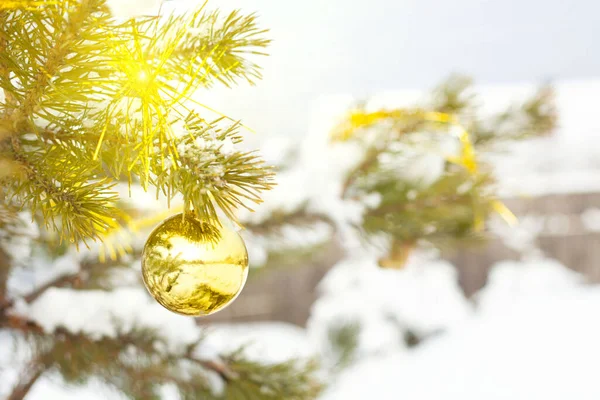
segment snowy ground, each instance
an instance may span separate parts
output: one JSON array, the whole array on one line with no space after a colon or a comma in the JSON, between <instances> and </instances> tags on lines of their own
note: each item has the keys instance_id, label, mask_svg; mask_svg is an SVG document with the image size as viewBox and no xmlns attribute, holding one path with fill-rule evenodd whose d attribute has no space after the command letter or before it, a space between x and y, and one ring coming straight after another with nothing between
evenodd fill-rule
<instances>
[{"instance_id":1,"label":"snowy ground","mask_svg":"<svg viewBox=\"0 0 600 400\"><path fill-rule=\"evenodd\" d=\"M473 305L459 293L452 267L446 263L420 258L401 271L371 270L367 266L350 273L348 261L340 263L321 287L325 295L315 307L315 318L321 318L321 323L309 325L308 331L287 325L274 323L213 326L206 340L210 347L225 349L248 343L247 355L265 361L280 361L291 357L315 355L323 345L322 328L335 317L352 316L362 321L365 335L358 360L339 374L328 376L329 387L322 400L360 400L373 396L379 399L510 399L596 399L600 397L595 368L600 357L600 323L597 316L600 305L600 286L587 285L581 277L552 260L541 260L524 263L502 262L494 268L487 286L479 293ZM121 399L95 381L84 387L64 389L56 376L48 375L36 384L28 398L33 400L74 399ZM401 331L408 327L425 332L439 332L416 347L407 348L400 343ZM3 334L0 355L3 365L8 365L8 338ZM396 316L396 341L392 326L382 323L390 312ZM355 300L349 301L343 290L355 290ZM165 398L173 398L166 387ZM396 291L389 290L395 285L399 285Z\"/></svg>"},{"instance_id":2,"label":"snowy ground","mask_svg":"<svg viewBox=\"0 0 600 400\"><path fill-rule=\"evenodd\" d=\"M524 399L596 399L600 397L596 367L600 354L600 323L597 316L600 305L600 287L583 285L581 277L554 262L542 261L525 264L504 263L497 266L487 287L481 291L474 315L462 323L408 351L396 351L377 358L368 359L343 372L322 398L328 400L343 400L362 399L372 396L379 399Z\"/></svg>"}]
</instances>

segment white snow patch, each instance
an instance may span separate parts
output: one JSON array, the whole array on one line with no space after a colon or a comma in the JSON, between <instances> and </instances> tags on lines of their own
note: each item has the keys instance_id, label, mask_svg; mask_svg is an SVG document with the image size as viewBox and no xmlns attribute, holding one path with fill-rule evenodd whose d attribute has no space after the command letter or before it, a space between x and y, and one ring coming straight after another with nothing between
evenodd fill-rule
<instances>
[{"instance_id":1,"label":"white snow patch","mask_svg":"<svg viewBox=\"0 0 600 400\"><path fill-rule=\"evenodd\" d=\"M96 379L92 379L83 385L66 385L58 374L50 374L43 377L35 384L27 395L27 399L52 400L124 400L128 398L121 393L109 387Z\"/></svg>"},{"instance_id":2,"label":"white snow patch","mask_svg":"<svg viewBox=\"0 0 600 400\"><path fill-rule=\"evenodd\" d=\"M221 354L235 351L242 347L244 356L252 360L268 363L278 363L293 359L305 359L313 357L317 354L308 339L304 329L290 324L274 322L263 322L259 323L233 324L212 324L205 333L202 349L196 354L202 358L210 358L216 356L205 349L218 349Z\"/></svg>"},{"instance_id":3,"label":"white snow patch","mask_svg":"<svg viewBox=\"0 0 600 400\"><path fill-rule=\"evenodd\" d=\"M21 266L16 266L12 271L7 282L10 294L14 296L24 295L31 292L60 277L63 276L76 274L80 269L80 255L73 249L53 260L44 253L35 253L29 264ZM16 257L22 257L22 253L11 253Z\"/></svg>"},{"instance_id":4,"label":"white snow patch","mask_svg":"<svg viewBox=\"0 0 600 400\"><path fill-rule=\"evenodd\" d=\"M539 399L551 400L574 399L597 399L600 395L600 389L596 383L596 364L600 356L600 348L597 344L600 333L600 322L596 317L600 304L600 286L582 286L580 277L554 262L540 261L522 264L506 263L496 268L480 298L480 307L472 319L449 331L427 341L412 350L391 352L379 358L368 359L343 372L323 396L322 400L357 400L371 397L384 400L393 400L406 398L431 399L499 400L510 399L520 400Z\"/></svg>"},{"instance_id":5,"label":"white snow patch","mask_svg":"<svg viewBox=\"0 0 600 400\"><path fill-rule=\"evenodd\" d=\"M170 348L175 350L198 340L200 332L193 319L173 314L162 307L157 303L141 288L119 288L111 291L93 290L80 291L71 289L51 288L44 292L38 299L23 310L27 317L37 323L48 333L54 332L57 328L62 327L73 333L85 333L95 340L104 337L116 337L120 332L127 333L137 327L154 329L165 338Z\"/></svg>"},{"instance_id":6,"label":"white snow patch","mask_svg":"<svg viewBox=\"0 0 600 400\"><path fill-rule=\"evenodd\" d=\"M313 246L324 243L333 235L332 227L327 223L319 221L305 227L300 227L289 224L282 226L280 232L280 238L275 240L267 246L273 250L278 250L280 251L286 248L300 248Z\"/></svg>"},{"instance_id":7,"label":"white snow patch","mask_svg":"<svg viewBox=\"0 0 600 400\"><path fill-rule=\"evenodd\" d=\"M225 155L230 155L236 152L236 148L235 145L231 139L231 138L227 137L220 141L220 152Z\"/></svg>"},{"instance_id":8,"label":"white snow patch","mask_svg":"<svg viewBox=\"0 0 600 400\"><path fill-rule=\"evenodd\" d=\"M488 284L476 295L479 312L489 312L503 310L521 306L523 303L542 295L560 295L565 292L569 293L579 289L584 280L583 276L571 270L554 260L548 259L540 259L525 261L502 261L493 266L488 276Z\"/></svg>"},{"instance_id":9,"label":"white snow patch","mask_svg":"<svg viewBox=\"0 0 600 400\"><path fill-rule=\"evenodd\" d=\"M405 349L403 334L410 331L419 335L426 335L442 330L449 329L467 319L471 311L470 306L458 286L456 272L450 264L443 261L428 259L422 255L414 255L402 270L391 270L379 268L373 256L364 255L340 262L328 274L321 283L320 288L323 294L313 306L308 328L311 338L324 353L329 345L328 336L329 330L346 322L357 322L361 327L359 338L358 353L359 357L388 352L392 349Z\"/></svg>"}]
</instances>

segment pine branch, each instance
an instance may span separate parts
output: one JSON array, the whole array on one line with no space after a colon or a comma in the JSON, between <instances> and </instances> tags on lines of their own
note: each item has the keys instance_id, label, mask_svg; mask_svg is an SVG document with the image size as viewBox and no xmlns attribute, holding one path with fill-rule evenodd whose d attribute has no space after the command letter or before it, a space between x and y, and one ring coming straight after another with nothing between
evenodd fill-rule
<instances>
[{"instance_id":1,"label":"pine branch","mask_svg":"<svg viewBox=\"0 0 600 400\"><path fill-rule=\"evenodd\" d=\"M37 288L33 291L23 297L23 300L28 303L32 303L43 294L47 290L53 287L72 287L80 282L81 278L80 278L79 274L68 274L66 275L62 275L56 278Z\"/></svg>"},{"instance_id":2,"label":"pine branch","mask_svg":"<svg viewBox=\"0 0 600 400\"><path fill-rule=\"evenodd\" d=\"M556 109L551 88L545 87L521 105L513 106L499 115L484 121L477 116L471 79L460 76L453 76L434 90L430 109L411 108L385 109L369 112L362 109L353 110L332 134L334 140L358 140L367 147L364 158L360 164L348 174L343 186L342 197L376 194L380 200L378 205L367 210L360 228L366 236L385 234L393 245L385 265L401 264L407 252L402 248L411 246L423 239L440 247L452 241L477 241L481 239L485 220L493 212L498 212L509 221L512 216L494 196L493 179L486 166L478 163L476 150L484 150L495 144L548 134L556 125ZM439 157L444 170L431 181L403 175L402 169L410 163L410 156L420 157L432 154ZM453 137L453 128L458 132L457 142L461 145L460 154L446 154L436 143L436 138Z\"/></svg>"},{"instance_id":3,"label":"pine branch","mask_svg":"<svg viewBox=\"0 0 600 400\"><path fill-rule=\"evenodd\" d=\"M2 116L4 117L4 114L8 114L15 104L15 99L13 94L10 90L3 89L4 96L4 100ZM0 62L0 82L10 82L10 70L4 63ZM8 46L8 37L5 35L0 35L0 54L6 53ZM2 123L0 126L0 142L10 133L10 126L6 123ZM8 13L0 11L0 25L4 26L7 23Z\"/></svg>"},{"instance_id":4,"label":"pine branch","mask_svg":"<svg viewBox=\"0 0 600 400\"><path fill-rule=\"evenodd\" d=\"M45 6L57 4L57 0L4 0L0 5L0 10L13 10L17 9L22 10L33 10L38 9Z\"/></svg>"},{"instance_id":5,"label":"pine branch","mask_svg":"<svg viewBox=\"0 0 600 400\"><path fill-rule=\"evenodd\" d=\"M56 230L62 233L64 238L77 245L81 241L85 242L89 238L96 239L117 226L115 219L119 212L115 205L117 198L115 193L110 191L112 185L107 178L100 180L80 181L89 176L89 172L85 170L85 166L67 158L52 158L54 151L42 151L34 155L25 156L17 139L14 135L11 140L14 159L18 161L24 169L28 179L20 181L14 187L14 196L18 196L21 200L29 202L33 213L39 209L44 217L46 224ZM50 165L45 163L50 156L54 163Z\"/></svg>"},{"instance_id":6,"label":"pine branch","mask_svg":"<svg viewBox=\"0 0 600 400\"><path fill-rule=\"evenodd\" d=\"M259 68L247 57L262 54L259 50L270 42L263 38L265 31L257 28L254 15L242 16L238 11L222 17L216 12L210 13L200 9L189 14L167 18L138 18L119 24L112 20L103 0L65 0L54 5L2 13L5 23L0 29L0 45L11 43L0 55L0 86L7 94L0 129L13 135L9 145L0 150L0 155L19 162L24 172L19 180L16 175L6 185L10 198L42 213L47 225L61 232L62 238L77 243L90 239L100 239L115 226L116 198L110 191L112 183L124 176L131 182L138 180L146 188L150 183L170 198L180 193L184 195L186 211L193 208L198 217L218 224L216 208L220 208L233 220L235 207L249 207L248 202L260 202L260 192L271 187L272 172L254 153L224 150L242 139L237 133L238 123L225 128L216 126L225 118L209 123L189 106L200 106L203 112L216 113L211 108L197 102L191 97L195 90L219 80L229 86L242 77L251 82L260 77ZM200 167L178 150L184 142L195 143L217 134L218 147L202 152L213 161L200 163Z\"/></svg>"},{"instance_id":7,"label":"pine branch","mask_svg":"<svg viewBox=\"0 0 600 400\"><path fill-rule=\"evenodd\" d=\"M472 117L475 111L475 103L476 95L472 93L473 85L473 81L470 77L458 74L453 74L440 84L433 90L431 104L432 109L440 112L458 116L466 114L467 117Z\"/></svg>"},{"instance_id":8,"label":"pine branch","mask_svg":"<svg viewBox=\"0 0 600 400\"><path fill-rule=\"evenodd\" d=\"M48 334L36 323L20 316L12 316L0 321L0 327L15 330L31 336L38 342L44 356L39 361L46 369L57 369L66 381L80 383L92 376L98 377L135 400L156 398L157 389L163 384L174 382L184 399L207 398L233 400L242 397L270 400L288 399L293 400L313 400L320 393L322 386L313 376L317 364L310 362L305 364L294 360L277 364L266 365L246 360L240 351L224 357L220 361L200 360L193 355L194 350L201 342L191 345L182 353L163 353L156 350L155 343L160 340L152 332L140 330L120 334L113 338L106 337L99 340L93 340L82 334L75 334L63 329ZM224 396L214 395L205 374L208 370L220 375L226 385ZM195 368L180 363L189 361Z\"/></svg>"},{"instance_id":9,"label":"pine branch","mask_svg":"<svg viewBox=\"0 0 600 400\"><path fill-rule=\"evenodd\" d=\"M42 363L38 361L32 361L26 370L21 373L20 381L14 388L7 400L22 400L26 397L30 390L37 381L47 370L46 366Z\"/></svg>"},{"instance_id":10,"label":"pine branch","mask_svg":"<svg viewBox=\"0 0 600 400\"><path fill-rule=\"evenodd\" d=\"M6 309L12 305L12 303L8 297L7 288L7 283L10 273L12 264L11 264L9 256L4 249L0 245L0 320Z\"/></svg>"},{"instance_id":11,"label":"pine branch","mask_svg":"<svg viewBox=\"0 0 600 400\"><path fill-rule=\"evenodd\" d=\"M183 358L197 364L206 369L214 372L218 374L224 382L228 383L232 380L238 377L223 363L219 363L213 360L201 360L197 358L193 355L198 343L193 344L189 345L183 355Z\"/></svg>"},{"instance_id":12,"label":"pine branch","mask_svg":"<svg viewBox=\"0 0 600 400\"><path fill-rule=\"evenodd\" d=\"M0 314L0 328L9 330L16 331L27 334L43 334L43 328L36 323L25 318L14 314L9 314L5 312L2 314Z\"/></svg>"},{"instance_id":13,"label":"pine branch","mask_svg":"<svg viewBox=\"0 0 600 400\"><path fill-rule=\"evenodd\" d=\"M529 98L521 104L512 105L502 112L487 119L483 120L477 116L476 101L477 97L473 90L473 82L470 78L460 75L452 75L434 89L432 95L431 106L433 110L454 115L459 118L469 132L476 147L483 149L505 142L549 135L557 125L557 114L553 89L547 85L542 86Z\"/></svg>"},{"instance_id":14,"label":"pine branch","mask_svg":"<svg viewBox=\"0 0 600 400\"><path fill-rule=\"evenodd\" d=\"M114 225L108 216L115 213L111 196L102 196L109 187L103 182L82 182L86 177L90 178L90 166L73 159L71 153L65 157L55 153L60 152L60 147L22 146L19 134L37 132L39 126L34 121L41 118L50 121L62 121L50 111L57 105L53 97L64 98L65 84L61 85L61 79L65 80L63 69L67 65L73 70L77 63L71 55L81 53L77 47L87 32L83 25L89 22L91 13L99 8L99 0L69 1L57 5L44 7L42 12L13 12L8 19L8 24L1 33L4 38L10 37L12 51L0 53L0 62L6 71L6 65L18 64L11 71L20 83L19 90L6 75L0 83L5 92L11 94L10 101L5 104L4 126L12 126L11 148L8 154L22 166L28 179L16 179L12 186L12 195L29 204L33 211L41 209L47 224L64 233L63 237L77 244L81 240L98 237ZM59 113L77 111L75 107L76 101L88 100L79 94L65 101ZM20 57L21 65L13 57L21 48L30 58ZM39 47L31 47L31 34ZM48 33L46 24L53 28L52 34ZM93 42L93 38L87 37L88 42Z\"/></svg>"},{"instance_id":15,"label":"pine branch","mask_svg":"<svg viewBox=\"0 0 600 400\"><path fill-rule=\"evenodd\" d=\"M370 148L364 160L352 171L347 176L342 187L341 198L347 198L353 187L359 179L376 165L378 161L378 157L383 151L383 149Z\"/></svg>"},{"instance_id":16,"label":"pine branch","mask_svg":"<svg viewBox=\"0 0 600 400\"><path fill-rule=\"evenodd\" d=\"M378 174L376 181L371 173L361 180L359 189L369 193L379 193L382 197L378 206L367 211L364 217L362 228L368 234L383 232L390 234L393 238L403 243L413 243L419 240L425 240L436 243L449 237L460 238L470 238L477 229L477 222L492 212L492 203L494 199L489 190L490 179L485 175L474 178L464 170L457 169L448 171L429 187L423 187L418 184L399 180L394 175Z\"/></svg>"},{"instance_id":17,"label":"pine branch","mask_svg":"<svg viewBox=\"0 0 600 400\"><path fill-rule=\"evenodd\" d=\"M334 359L334 366L335 370L340 371L349 365L355 358L359 343L359 337L362 327L359 321L344 321L344 322L331 326L328 330L328 343Z\"/></svg>"},{"instance_id":18,"label":"pine branch","mask_svg":"<svg viewBox=\"0 0 600 400\"><path fill-rule=\"evenodd\" d=\"M53 43L44 56L45 60L34 73L33 80L23 87L21 98L11 114L11 120L16 130L20 130L25 124L35 129L32 125L31 118L33 114L40 111L39 103L45 91L47 91L51 80L66 63L67 57L77 40L82 26L93 10L91 4L92 0L82 0L78 2L68 0L63 2L63 7L56 10L57 14L64 12L68 14L68 18L63 19L65 26L59 32ZM3 80L3 88L14 95L15 89L10 80ZM26 69L22 71L11 70L19 76L29 78L30 71ZM13 24L15 18L27 18L28 13L22 14L16 13L12 14ZM16 39L8 31L2 31L2 37ZM5 65L10 61L3 53L0 63ZM50 19L57 16L51 10L49 14ZM27 30L21 30L25 37L29 36ZM29 49L32 44L26 44L20 43ZM38 29L42 29L41 25L36 24Z\"/></svg>"},{"instance_id":19,"label":"pine branch","mask_svg":"<svg viewBox=\"0 0 600 400\"><path fill-rule=\"evenodd\" d=\"M77 273L60 275L30 292L22 297L23 300L28 303L32 303L40 297L47 290L51 288L64 288L64 287L81 289L90 287L93 280L97 276L94 276L94 271L98 271L99 274L105 274L113 268L121 266L121 261L116 259L114 260L106 260L103 262L96 262L88 261L81 264L80 269Z\"/></svg>"},{"instance_id":20,"label":"pine branch","mask_svg":"<svg viewBox=\"0 0 600 400\"><path fill-rule=\"evenodd\" d=\"M513 105L503 112L487 121L476 121L471 129L475 145L481 148L489 147L500 144L512 141L545 136L551 134L556 127L557 123L557 111L554 99L554 90L549 86L543 86L521 105Z\"/></svg>"},{"instance_id":21,"label":"pine branch","mask_svg":"<svg viewBox=\"0 0 600 400\"><path fill-rule=\"evenodd\" d=\"M235 11L224 17L217 11L206 13L201 9L191 15L182 17L174 17L164 25L163 31L169 29L171 24L178 26L183 30L181 42L174 50L170 62L179 74L188 76L201 75L203 79L202 83L205 87L210 84L209 78L217 80L227 86L235 83L237 78L243 78L252 84L261 77L259 67L249 60L244 58L245 55L266 55L261 50L271 42L263 36L269 31L259 29L256 24L256 19L254 15L242 16L239 11Z\"/></svg>"},{"instance_id":22,"label":"pine branch","mask_svg":"<svg viewBox=\"0 0 600 400\"><path fill-rule=\"evenodd\" d=\"M306 363L300 363L296 360L291 360L287 362L277 364L265 365L245 359L240 350L224 358L228 365L239 376L227 386L226 398L231 400L241 397L254 397L264 400L277 400L281 399L298 400L316 399L323 389L323 385L312 376L319 366L313 360Z\"/></svg>"},{"instance_id":23,"label":"pine branch","mask_svg":"<svg viewBox=\"0 0 600 400\"><path fill-rule=\"evenodd\" d=\"M6 309L0 315L0 328L18 332L32 339L40 354L45 354L40 359L38 366L59 371L67 383L81 383L92 377L98 377L108 385L117 389L134 399L156 399L158 389L163 383L175 384L184 399L208 398L236 400L238 396L269 400L285 398L304 400L314 399L321 386L312 377L315 365L294 362L272 365L265 365L248 361L239 353L212 360L199 359L195 355L195 349L203 343L195 342L182 351L164 351L165 343L158 332L135 328L120 332L116 336L93 339L82 333L74 333L60 327L53 332L46 331L35 321ZM62 275L27 294L22 298L28 302L39 301L40 295L52 287L68 287L86 285L98 263L90 261L83 264L78 273ZM214 395L206 374L209 370L221 377L226 386L225 395ZM108 266L119 264L117 260Z\"/></svg>"},{"instance_id":24,"label":"pine branch","mask_svg":"<svg viewBox=\"0 0 600 400\"><path fill-rule=\"evenodd\" d=\"M237 221L234 211L239 207L250 208L247 202L260 203L260 192L272 188L274 174L271 168L252 152L230 150L224 151L225 146L230 147L241 141L238 131L239 125L235 124L224 128L220 128L221 119L208 123L200 118L197 114L191 113L186 119L186 131L191 134L173 142L176 146L176 155L161 162L160 155L154 155L152 161L154 177L151 182L168 197L177 192L184 193L184 207L185 211L193 209L200 219L212 221L217 220L216 205L232 220Z\"/></svg>"},{"instance_id":25,"label":"pine branch","mask_svg":"<svg viewBox=\"0 0 600 400\"><path fill-rule=\"evenodd\" d=\"M330 226L332 229L336 229L336 226L329 216L319 213L308 212L305 207L302 207L297 210L290 213L274 213L267 219L258 223L245 223L244 226L247 230L255 234L262 235L267 235L279 232L282 227L290 225L295 226L309 226L319 222L323 222Z\"/></svg>"}]
</instances>

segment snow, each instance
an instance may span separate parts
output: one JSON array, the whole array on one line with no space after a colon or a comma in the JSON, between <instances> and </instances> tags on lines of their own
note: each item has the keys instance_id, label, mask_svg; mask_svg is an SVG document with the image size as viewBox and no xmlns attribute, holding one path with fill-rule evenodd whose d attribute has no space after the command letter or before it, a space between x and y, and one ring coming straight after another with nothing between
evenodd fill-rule
<instances>
[{"instance_id":1,"label":"snow","mask_svg":"<svg viewBox=\"0 0 600 400\"><path fill-rule=\"evenodd\" d=\"M350 370L341 377L339 386L335 387L323 399L363 399L371 396L381 399L417 398L422 399L547 399L596 399L600 394L595 375L595 365L600 355L600 348L596 345L600 327L594 317L600 300L600 291L582 291L578 296L546 296L535 304L524 305L509 315L481 316L462 329L432 340L410 354L393 354L381 360L373 360Z\"/></svg>"},{"instance_id":2,"label":"snow","mask_svg":"<svg viewBox=\"0 0 600 400\"><path fill-rule=\"evenodd\" d=\"M118 288L111 291L93 290L77 290L62 288L49 288L35 301L29 305L22 305L21 313L38 324L48 333L54 332L57 328L62 327L73 333L84 333L95 339L99 339L103 337L115 337L120 333L127 333L138 327L157 330L166 341L171 350L177 350L197 341L201 335L193 319L188 318L171 313L159 305L141 288ZM85 314L82 310L88 310Z\"/></svg>"},{"instance_id":3,"label":"snow","mask_svg":"<svg viewBox=\"0 0 600 400\"><path fill-rule=\"evenodd\" d=\"M280 237L279 238L270 240L267 244L267 249L275 251L283 251L286 249L291 249L306 248L325 243L333 236L333 228L325 222L321 221L317 221L311 225L304 227L300 227L288 224L282 226L279 233Z\"/></svg>"},{"instance_id":4,"label":"snow","mask_svg":"<svg viewBox=\"0 0 600 400\"><path fill-rule=\"evenodd\" d=\"M11 292L15 295L22 295L32 292L59 277L78 273L80 269L79 256L73 248L65 254L53 260L49 259L46 255L39 255L35 258L36 262L31 266L24 266L13 271L8 281L8 286ZM10 253L14 255L20 253Z\"/></svg>"},{"instance_id":5,"label":"snow","mask_svg":"<svg viewBox=\"0 0 600 400\"><path fill-rule=\"evenodd\" d=\"M202 349L198 354L210 358L215 356L206 352L206 349L219 349L220 354L226 354L244 348L244 355L249 359L265 363L276 363L283 362L293 359L308 359L316 356L316 352L308 338L304 329L290 324L274 322L262 322L260 323L230 324L211 324L205 333Z\"/></svg>"},{"instance_id":6,"label":"snow","mask_svg":"<svg viewBox=\"0 0 600 400\"><path fill-rule=\"evenodd\" d=\"M339 263L329 272L320 285L321 296L313 306L307 328L309 335L324 354L329 345L328 333L331 328L348 322L358 323L361 327L358 344L358 354L362 357L388 352L393 349L400 351L406 350L406 345L401 339L404 333L411 332L420 336L424 336L448 329L468 318L472 309L458 286L456 272L449 263L434 259L429 259L425 254L417 254L410 258L405 268L399 271L382 269L376 263L373 255L354 256Z\"/></svg>"},{"instance_id":7,"label":"snow","mask_svg":"<svg viewBox=\"0 0 600 400\"><path fill-rule=\"evenodd\" d=\"M28 394L27 399L85 400L127 400L126 396L94 379L81 386L73 386L65 387L60 378L57 374L48 374L39 380L33 387Z\"/></svg>"},{"instance_id":8,"label":"snow","mask_svg":"<svg viewBox=\"0 0 600 400\"><path fill-rule=\"evenodd\" d=\"M540 196L548 194L559 194L600 192L600 169L569 171L554 171L551 173L543 173L527 172L528 165L521 164L510 171L499 170L498 174L501 185L499 194L505 197L519 197L523 196L527 197ZM528 151L520 154L514 154L514 157L507 160L499 161L495 165L502 166L512 162L519 163L519 158L528 159L533 159L538 158L531 153L540 154L553 154L561 150L555 149L548 149L538 148L537 152L532 145ZM568 161L560 164L568 168Z\"/></svg>"},{"instance_id":9,"label":"snow","mask_svg":"<svg viewBox=\"0 0 600 400\"><path fill-rule=\"evenodd\" d=\"M580 277L554 261L543 260L524 264L502 263L495 268L488 283L479 296L479 305L470 319L408 351L393 351L377 358L367 359L342 372L321 400L349 400L375 397L382 400L407 398L430 399L516 399L596 399L600 394L600 389L597 385L595 365L600 357L598 342L600 324L596 317L600 302L600 286L584 285Z\"/></svg>"},{"instance_id":10,"label":"snow","mask_svg":"<svg viewBox=\"0 0 600 400\"><path fill-rule=\"evenodd\" d=\"M584 280L582 276L575 272L566 268L557 261L549 259L538 259L525 261L503 261L495 264L488 276L488 285L477 294L478 312L500 312L508 309L519 308L530 299L540 296L548 296L566 294L579 290Z\"/></svg>"}]
</instances>

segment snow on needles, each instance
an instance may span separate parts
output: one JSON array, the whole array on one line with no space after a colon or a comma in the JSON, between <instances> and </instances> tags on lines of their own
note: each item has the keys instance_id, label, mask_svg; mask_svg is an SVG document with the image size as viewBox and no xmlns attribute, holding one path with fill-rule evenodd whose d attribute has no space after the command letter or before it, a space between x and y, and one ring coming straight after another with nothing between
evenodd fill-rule
<instances>
[{"instance_id":1,"label":"snow on needles","mask_svg":"<svg viewBox=\"0 0 600 400\"><path fill-rule=\"evenodd\" d=\"M214 324L209 327L203 340L202 350L197 354L203 358L212 356L206 353L207 349L219 349L222 354L235 351L243 347L245 357L264 363L276 363L283 362L293 359L308 359L316 356L316 351L309 341L304 329L290 324L274 322L261 322L259 323L233 324Z\"/></svg>"},{"instance_id":2,"label":"snow on needles","mask_svg":"<svg viewBox=\"0 0 600 400\"><path fill-rule=\"evenodd\" d=\"M46 332L51 333L60 327L67 329L70 333L84 333L95 339L106 337L114 338L121 333L126 334L136 328L147 328L155 330L165 339L166 344L170 350L176 351L198 340L201 333L194 320L171 313L156 303L142 288L119 288L111 291L93 290L77 290L62 288L49 288L36 301L29 305L22 305L21 313L26 314L28 318L40 325Z\"/></svg>"}]
</instances>

